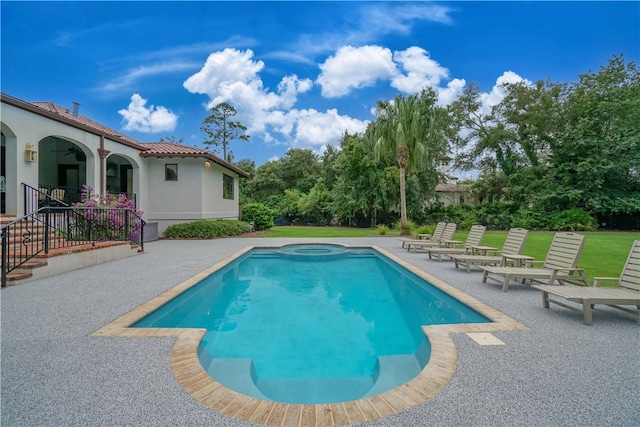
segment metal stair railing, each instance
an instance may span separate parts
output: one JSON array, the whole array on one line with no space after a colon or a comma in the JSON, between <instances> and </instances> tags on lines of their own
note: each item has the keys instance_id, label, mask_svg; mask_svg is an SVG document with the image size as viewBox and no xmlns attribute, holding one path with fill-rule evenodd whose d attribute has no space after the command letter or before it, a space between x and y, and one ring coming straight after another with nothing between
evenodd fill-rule
<instances>
[{"instance_id":1,"label":"metal stair railing","mask_svg":"<svg viewBox=\"0 0 640 427\"><path fill-rule=\"evenodd\" d=\"M7 224L0 229L2 254L1 277L1 286L6 287L7 275L41 253L48 254L51 249L77 246L98 241L129 241L140 246L144 251L144 227L147 223L134 211L129 209L72 207L54 207L50 206L40 208L36 211L19 218Z\"/></svg>"}]
</instances>

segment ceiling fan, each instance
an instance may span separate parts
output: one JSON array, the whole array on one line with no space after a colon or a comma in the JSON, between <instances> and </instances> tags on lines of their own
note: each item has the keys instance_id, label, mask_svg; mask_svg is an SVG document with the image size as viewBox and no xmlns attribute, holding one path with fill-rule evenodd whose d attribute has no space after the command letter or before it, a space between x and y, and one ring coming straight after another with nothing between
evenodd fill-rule
<instances>
[{"instance_id":1,"label":"ceiling fan","mask_svg":"<svg viewBox=\"0 0 640 427\"><path fill-rule=\"evenodd\" d=\"M86 160L86 156L84 152L82 150L75 146L68 147L70 148L59 150L50 150L51 152L55 152L66 153L65 156L73 154L75 155L77 161L82 161Z\"/></svg>"}]
</instances>

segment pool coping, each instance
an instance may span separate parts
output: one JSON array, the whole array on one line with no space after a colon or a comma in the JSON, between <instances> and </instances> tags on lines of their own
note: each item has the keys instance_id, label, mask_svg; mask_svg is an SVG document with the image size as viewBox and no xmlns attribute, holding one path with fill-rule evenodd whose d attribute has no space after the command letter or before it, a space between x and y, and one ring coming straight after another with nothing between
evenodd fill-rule
<instances>
[{"instance_id":1,"label":"pool coping","mask_svg":"<svg viewBox=\"0 0 640 427\"><path fill-rule=\"evenodd\" d=\"M207 330L194 328L129 328L132 324L238 258L256 248L276 248L292 244L285 243L281 245L258 245L248 246L146 302L91 334L91 336L110 337L177 337L170 358L170 365L176 379L186 392L201 404L228 416L260 424L287 426L319 426L328 427L352 424L380 419L408 409L425 402L439 393L448 383L455 372L457 361L457 350L450 333L490 332L528 329L525 325L375 245L359 245L335 244L349 248L371 248L458 300L490 319L493 323L483 323L422 326L423 331L430 341L431 351L429 362L414 379L405 384L383 393L358 400L328 404L288 404L262 400L244 395L227 388L213 379L203 368L197 354L199 344ZM323 242L307 241L294 244L327 244Z\"/></svg>"}]
</instances>

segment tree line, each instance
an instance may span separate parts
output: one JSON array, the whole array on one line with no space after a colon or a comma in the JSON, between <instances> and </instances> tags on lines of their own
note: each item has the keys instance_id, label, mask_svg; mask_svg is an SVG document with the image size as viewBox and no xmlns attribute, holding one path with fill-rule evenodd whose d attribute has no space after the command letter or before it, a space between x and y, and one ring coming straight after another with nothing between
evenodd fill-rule
<instances>
[{"instance_id":1,"label":"tree line","mask_svg":"<svg viewBox=\"0 0 640 427\"><path fill-rule=\"evenodd\" d=\"M246 158L235 165L250 173L251 178L241 181L240 204L261 203L275 211L276 223L337 224L354 226L399 225L405 234L408 221L425 222L434 212L435 186L446 178L437 166L449 163L459 170L477 170L478 178L472 183L472 194L483 204L499 202L512 212L520 211L530 215L549 215L568 210L580 210L590 217L640 212L640 74L634 62L625 63L623 56L615 56L596 72L588 71L572 83L538 82L530 86L523 82L503 85L504 98L491 108L483 107L482 94L476 84L470 84L454 102L447 106L438 105L435 91L427 88L420 93L377 102L375 118L363 134L344 134L337 149L330 146L320 155L306 149L291 148L282 158L258 166Z\"/></svg>"}]
</instances>

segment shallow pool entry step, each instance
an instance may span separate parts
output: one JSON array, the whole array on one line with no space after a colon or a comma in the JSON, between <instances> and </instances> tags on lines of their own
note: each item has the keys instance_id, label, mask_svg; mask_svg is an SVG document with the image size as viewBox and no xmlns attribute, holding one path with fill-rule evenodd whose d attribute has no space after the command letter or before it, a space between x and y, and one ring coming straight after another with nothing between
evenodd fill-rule
<instances>
[{"instance_id":1,"label":"shallow pool entry step","mask_svg":"<svg viewBox=\"0 0 640 427\"><path fill-rule=\"evenodd\" d=\"M258 389L270 400L285 403L308 404L319 404L355 400L365 395L373 386L373 378L369 377L313 378L259 378L257 382Z\"/></svg>"},{"instance_id":2,"label":"shallow pool entry step","mask_svg":"<svg viewBox=\"0 0 640 427\"><path fill-rule=\"evenodd\" d=\"M199 357L206 372L218 382L233 390L251 397L283 403L302 404L321 404L355 400L380 394L410 381L419 374L429 357L430 347L426 339L415 354L379 356L370 375L333 377L260 377L251 358L214 358L204 347L200 348Z\"/></svg>"}]
</instances>

